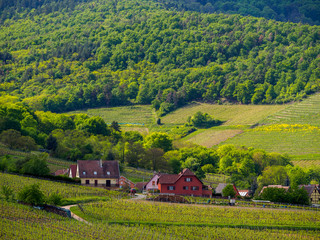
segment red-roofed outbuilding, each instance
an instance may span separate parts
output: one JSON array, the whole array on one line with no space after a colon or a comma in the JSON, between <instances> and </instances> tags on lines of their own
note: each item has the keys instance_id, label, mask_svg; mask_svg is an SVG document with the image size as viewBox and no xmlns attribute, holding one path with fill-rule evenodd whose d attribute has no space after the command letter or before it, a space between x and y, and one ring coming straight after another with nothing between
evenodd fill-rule
<instances>
[{"instance_id":1,"label":"red-roofed outbuilding","mask_svg":"<svg viewBox=\"0 0 320 240\"><path fill-rule=\"evenodd\" d=\"M192 171L188 169L184 169L181 173L177 174L162 174L159 178L157 184L158 182L158 188L160 191L160 193L172 194L181 195L206 196L210 196L212 195L212 191L208 190L207 186L205 186L202 182Z\"/></svg>"}]
</instances>

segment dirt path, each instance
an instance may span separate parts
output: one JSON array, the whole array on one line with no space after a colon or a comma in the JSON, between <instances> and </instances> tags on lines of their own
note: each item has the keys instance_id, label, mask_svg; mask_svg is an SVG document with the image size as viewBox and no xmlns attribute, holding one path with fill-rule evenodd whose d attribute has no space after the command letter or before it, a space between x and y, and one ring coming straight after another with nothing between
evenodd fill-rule
<instances>
[{"instance_id":1,"label":"dirt path","mask_svg":"<svg viewBox=\"0 0 320 240\"><path fill-rule=\"evenodd\" d=\"M146 195L142 194L138 194L136 193L134 197L130 199L133 200L141 200L146 199Z\"/></svg>"},{"instance_id":2,"label":"dirt path","mask_svg":"<svg viewBox=\"0 0 320 240\"><path fill-rule=\"evenodd\" d=\"M69 205L61 207L61 208L67 209L65 210L70 210L71 214L71 217L77 220L78 221L84 222L85 223L91 225L91 223L90 223L77 215L73 213L70 209L71 207L78 206L76 205Z\"/></svg>"}]
</instances>

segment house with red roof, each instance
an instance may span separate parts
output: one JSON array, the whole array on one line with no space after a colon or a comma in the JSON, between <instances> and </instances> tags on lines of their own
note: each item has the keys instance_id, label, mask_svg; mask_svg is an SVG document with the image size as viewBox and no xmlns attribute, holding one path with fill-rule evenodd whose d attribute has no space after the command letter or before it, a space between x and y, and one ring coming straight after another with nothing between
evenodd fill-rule
<instances>
[{"instance_id":1,"label":"house with red roof","mask_svg":"<svg viewBox=\"0 0 320 240\"><path fill-rule=\"evenodd\" d=\"M123 188L127 186L128 187L131 189L135 188L136 185L131 181L125 177L124 176L120 176L119 183L120 188Z\"/></svg>"},{"instance_id":2,"label":"house with red roof","mask_svg":"<svg viewBox=\"0 0 320 240\"><path fill-rule=\"evenodd\" d=\"M120 175L119 165L117 161L112 161L92 160L77 160L77 166L76 177L80 178L82 185L97 186L101 187L114 188L119 187L119 183Z\"/></svg>"},{"instance_id":3,"label":"house with red roof","mask_svg":"<svg viewBox=\"0 0 320 240\"><path fill-rule=\"evenodd\" d=\"M181 195L204 196L210 196L212 195L212 191L208 190L208 187L204 185L200 179L190 170L188 169L184 169L183 171L178 174L161 174L157 182L158 188L160 191L160 193L171 194Z\"/></svg>"}]
</instances>

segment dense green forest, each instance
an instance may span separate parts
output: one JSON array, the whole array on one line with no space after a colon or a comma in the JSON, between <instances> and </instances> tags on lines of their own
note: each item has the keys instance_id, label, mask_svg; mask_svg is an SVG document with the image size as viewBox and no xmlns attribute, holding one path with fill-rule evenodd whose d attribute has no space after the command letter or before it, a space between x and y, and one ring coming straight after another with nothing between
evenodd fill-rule
<instances>
[{"instance_id":1,"label":"dense green forest","mask_svg":"<svg viewBox=\"0 0 320 240\"><path fill-rule=\"evenodd\" d=\"M6 19L0 28L0 92L16 96L33 109L46 111L61 112L92 107L125 105L134 103L151 104L163 115L190 101L199 100L210 102L234 102L260 104L281 103L300 99L319 90L320 68L320 27L235 15L211 14L192 12L180 12L165 10L161 4L150 1L102 1L80 2L72 8L66 7L61 3L62 9L47 13L26 8L21 12L16 12L17 19ZM37 9L45 8L49 3L41 6L41 0Z\"/></svg>"},{"instance_id":2,"label":"dense green forest","mask_svg":"<svg viewBox=\"0 0 320 240\"><path fill-rule=\"evenodd\" d=\"M282 21L299 22L314 25L320 25L320 0L284 0L280 1L272 0L219 0L160 0L156 2L163 4L163 8L180 11L195 11L205 13L221 13L247 15ZM72 10L80 3L89 2L89 0L61 0L57 1L49 0L0 0L0 21L10 18L16 18L20 16L15 13L29 12L28 11L32 10L32 15L36 15L42 13L48 14L56 11L60 11L65 9Z\"/></svg>"},{"instance_id":3,"label":"dense green forest","mask_svg":"<svg viewBox=\"0 0 320 240\"><path fill-rule=\"evenodd\" d=\"M160 0L167 8L171 8L179 10L197 11L207 13L222 13L248 15L270 19L274 19L278 21L284 21L299 22L320 25L320 0L283 0L279 1L275 0L190 0Z\"/></svg>"}]
</instances>

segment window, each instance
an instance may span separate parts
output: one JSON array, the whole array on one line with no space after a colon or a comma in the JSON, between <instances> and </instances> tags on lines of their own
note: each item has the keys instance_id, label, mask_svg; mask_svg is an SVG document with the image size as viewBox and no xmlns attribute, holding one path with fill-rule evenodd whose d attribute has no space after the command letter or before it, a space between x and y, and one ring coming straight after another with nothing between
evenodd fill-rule
<instances>
[{"instance_id":1,"label":"window","mask_svg":"<svg viewBox=\"0 0 320 240\"><path fill-rule=\"evenodd\" d=\"M89 180L86 180L86 184L89 184L90 183Z\"/></svg>"},{"instance_id":2,"label":"window","mask_svg":"<svg viewBox=\"0 0 320 240\"><path fill-rule=\"evenodd\" d=\"M175 186L169 186L168 185L167 190L175 190Z\"/></svg>"},{"instance_id":3,"label":"window","mask_svg":"<svg viewBox=\"0 0 320 240\"><path fill-rule=\"evenodd\" d=\"M87 172L83 171L83 175L86 175L86 173Z\"/></svg>"},{"instance_id":4,"label":"window","mask_svg":"<svg viewBox=\"0 0 320 240\"><path fill-rule=\"evenodd\" d=\"M155 181L152 181L152 185L155 185Z\"/></svg>"},{"instance_id":5,"label":"window","mask_svg":"<svg viewBox=\"0 0 320 240\"><path fill-rule=\"evenodd\" d=\"M107 175L110 175L110 172L107 172Z\"/></svg>"},{"instance_id":6,"label":"window","mask_svg":"<svg viewBox=\"0 0 320 240\"><path fill-rule=\"evenodd\" d=\"M185 178L185 182L192 182L192 178Z\"/></svg>"},{"instance_id":7,"label":"window","mask_svg":"<svg viewBox=\"0 0 320 240\"><path fill-rule=\"evenodd\" d=\"M197 186L192 186L192 190L195 191L199 190L199 187Z\"/></svg>"},{"instance_id":8,"label":"window","mask_svg":"<svg viewBox=\"0 0 320 240\"><path fill-rule=\"evenodd\" d=\"M188 186L183 186L183 190L188 190Z\"/></svg>"},{"instance_id":9,"label":"window","mask_svg":"<svg viewBox=\"0 0 320 240\"><path fill-rule=\"evenodd\" d=\"M94 171L94 175L97 175L97 173L98 172Z\"/></svg>"}]
</instances>

